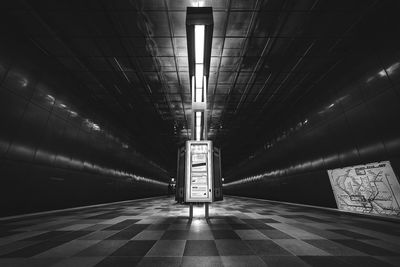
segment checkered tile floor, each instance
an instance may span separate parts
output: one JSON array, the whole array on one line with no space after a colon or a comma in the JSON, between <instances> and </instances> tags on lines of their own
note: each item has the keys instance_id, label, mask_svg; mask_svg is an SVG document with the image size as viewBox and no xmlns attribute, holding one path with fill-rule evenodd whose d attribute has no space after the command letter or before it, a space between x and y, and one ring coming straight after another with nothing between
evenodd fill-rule
<instances>
[{"instance_id":1,"label":"checkered tile floor","mask_svg":"<svg viewBox=\"0 0 400 267\"><path fill-rule=\"evenodd\" d=\"M195 206L195 217L190 223L187 218L188 206L177 204L170 198L156 198L139 201L132 201L121 203L23 218L0 221L0 266L177 266L327 266L400 266L400 223L390 222L348 215L285 204L274 204L264 201L227 197L224 201L212 204L210 210L210 221L203 220L204 208Z\"/></svg>"}]
</instances>

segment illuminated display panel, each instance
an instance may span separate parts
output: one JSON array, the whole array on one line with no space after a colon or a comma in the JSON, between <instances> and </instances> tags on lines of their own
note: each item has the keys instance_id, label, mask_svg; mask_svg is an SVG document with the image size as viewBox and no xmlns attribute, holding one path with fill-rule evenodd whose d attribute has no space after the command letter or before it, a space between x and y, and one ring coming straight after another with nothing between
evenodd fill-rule
<instances>
[{"instance_id":1,"label":"illuminated display panel","mask_svg":"<svg viewBox=\"0 0 400 267\"><path fill-rule=\"evenodd\" d=\"M339 211L340 210L359 213L381 215L400 216L400 187L399 182L391 166L389 161L383 161L362 165L352 166L330 170L327 170Z\"/></svg>"},{"instance_id":2,"label":"illuminated display panel","mask_svg":"<svg viewBox=\"0 0 400 267\"><path fill-rule=\"evenodd\" d=\"M186 187L185 202L212 202L212 198L213 194L212 189L212 159L212 145L211 141L187 141L186 146L187 146L186 159Z\"/></svg>"}]
</instances>

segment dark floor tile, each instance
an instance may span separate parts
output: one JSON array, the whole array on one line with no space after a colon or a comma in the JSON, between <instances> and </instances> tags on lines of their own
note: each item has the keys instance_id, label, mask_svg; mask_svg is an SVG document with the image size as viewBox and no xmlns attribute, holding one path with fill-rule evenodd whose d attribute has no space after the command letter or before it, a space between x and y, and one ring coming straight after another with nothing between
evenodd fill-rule
<instances>
[{"instance_id":1,"label":"dark floor tile","mask_svg":"<svg viewBox=\"0 0 400 267\"><path fill-rule=\"evenodd\" d=\"M131 225L135 223L140 220L128 219L123 221L122 221L111 226L103 230L121 230L126 228Z\"/></svg>"},{"instance_id":2,"label":"dark floor tile","mask_svg":"<svg viewBox=\"0 0 400 267\"><path fill-rule=\"evenodd\" d=\"M159 220L159 224L171 224L177 219L174 217L169 217L167 218L163 218L160 222Z\"/></svg>"},{"instance_id":3,"label":"dark floor tile","mask_svg":"<svg viewBox=\"0 0 400 267\"><path fill-rule=\"evenodd\" d=\"M125 230L123 230L107 238L107 240L129 240L135 236L139 233L141 232L141 230L131 231Z\"/></svg>"},{"instance_id":4,"label":"dark floor tile","mask_svg":"<svg viewBox=\"0 0 400 267\"><path fill-rule=\"evenodd\" d=\"M294 256L271 256L267 255L269 256L260 256L261 259L266 263L268 267L310 267L310 265L305 262L298 257Z\"/></svg>"},{"instance_id":5,"label":"dark floor tile","mask_svg":"<svg viewBox=\"0 0 400 267\"><path fill-rule=\"evenodd\" d=\"M149 224L134 224L124 229L124 231L142 231L146 229L148 230L148 227L151 225Z\"/></svg>"},{"instance_id":6,"label":"dark floor tile","mask_svg":"<svg viewBox=\"0 0 400 267\"><path fill-rule=\"evenodd\" d=\"M129 267L136 266L142 259L142 257L118 257L112 256L104 259L94 266L99 267Z\"/></svg>"},{"instance_id":7,"label":"dark floor tile","mask_svg":"<svg viewBox=\"0 0 400 267\"><path fill-rule=\"evenodd\" d=\"M341 257L331 256L302 256L298 257L300 258L305 262L311 266L316 267L339 267L337 266L344 267L348 267L353 266L340 260ZM358 265L361 266L363 265Z\"/></svg>"},{"instance_id":8,"label":"dark floor tile","mask_svg":"<svg viewBox=\"0 0 400 267\"><path fill-rule=\"evenodd\" d=\"M99 230L101 231L95 231L90 234L83 236L77 239L82 240L104 240L118 232L116 231L105 231Z\"/></svg>"},{"instance_id":9,"label":"dark floor tile","mask_svg":"<svg viewBox=\"0 0 400 267\"><path fill-rule=\"evenodd\" d=\"M393 267L393 265L372 257L370 257L364 256L366 257L360 256L343 256L345 257L340 257L340 260L352 266L369 267Z\"/></svg>"},{"instance_id":10,"label":"dark floor tile","mask_svg":"<svg viewBox=\"0 0 400 267\"><path fill-rule=\"evenodd\" d=\"M245 243L253 250L255 254L260 255L291 255L291 253L281 247L272 241L270 240L246 240Z\"/></svg>"},{"instance_id":11,"label":"dark floor tile","mask_svg":"<svg viewBox=\"0 0 400 267\"><path fill-rule=\"evenodd\" d=\"M213 235L215 239L240 239L240 237L232 230L212 230Z\"/></svg>"},{"instance_id":12,"label":"dark floor tile","mask_svg":"<svg viewBox=\"0 0 400 267\"><path fill-rule=\"evenodd\" d=\"M170 224L151 224L153 225L148 225L148 228L147 226L146 230L167 230L170 226Z\"/></svg>"},{"instance_id":13,"label":"dark floor tile","mask_svg":"<svg viewBox=\"0 0 400 267\"><path fill-rule=\"evenodd\" d=\"M0 246L0 255L3 255L8 254L21 249L35 244L41 242L39 241L16 241L14 242L13 242L3 245ZM1 263L0 265L1 267Z\"/></svg>"},{"instance_id":14,"label":"dark floor tile","mask_svg":"<svg viewBox=\"0 0 400 267\"><path fill-rule=\"evenodd\" d=\"M230 226L231 226L233 230L241 230L250 229L254 229L254 227L250 226L252 225L242 223L240 224L230 224Z\"/></svg>"},{"instance_id":15,"label":"dark floor tile","mask_svg":"<svg viewBox=\"0 0 400 267\"><path fill-rule=\"evenodd\" d=\"M222 262L221 257L217 256L183 256L181 266L184 267L222 267L224 266Z\"/></svg>"},{"instance_id":16,"label":"dark floor tile","mask_svg":"<svg viewBox=\"0 0 400 267\"><path fill-rule=\"evenodd\" d=\"M0 266L3 267L48 267L55 266L53 265L63 259L57 258L19 258L14 259L0 259Z\"/></svg>"},{"instance_id":17,"label":"dark floor tile","mask_svg":"<svg viewBox=\"0 0 400 267\"><path fill-rule=\"evenodd\" d=\"M144 257L139 263L137 266L142 267L176 267L180 266L182 261L182 257Z\"/></svg>"},{"instance_id":18,"label":"dark floor tile","mask_svg":"<svg viewBox=\"0 0 400 267\"><path fill-rule=\"evenodd\" d=\"M98 256L99 257L103 256L107 256L111 254L119 248L123 246L127 241L121 240L104 240L84 250L77 254L77 256L84 257L94 257Z\"/></svg>"},{"instance_id":19,"label":"dark floor tile","mask_svg":"<svg viewBox=\"0 0 400 267\"><path fill-rule=\"evenodd\" d=\"M219 256L218 251L214 240L188 240L186 243L184 252L183 256Z\"/></svg>"},{"instance_id":20,"label":"dark floor tile","mask_svg":"<svg viewBox=\"0 0 400 267\"><path fill-rule=\"evenodd\" d=\"M56 238L57 237L64 235L68 233L70 233L70 231L51 231L38 235L36 235L22 240L25 241L35 241L39 240L42 241Z\"/></svg>"},{"instance_id":21,"label":"dark floor tile","mask_svg":"<svg viewBox=\"0 0 400 267\"><path fill-rule=\"evenodd\" d=\"M378 247L356 240L349 239L343 240L339 240L335 239L333 241L343 245L354 249L365 253L369 255L378 256L389 256L400 255L400 249L398 254L391 251L386 250L382 248Z\"/></svg>"},{"instance_id":22,"label":"dark floor tile","mask_svg":"<svg viewBox=\"0 0 400 267\"><path fill-rule=\"evenodd\" d=\"M56 241L63 241L67 242L72 240L77 239L84 236L89 234L93 232L94 231L82 231L78 230L80 231L74 231L67 233L66 234L57 236L53 238L51 238L51 240Z\"/></svg>"},{"instance_id":23,"label":"dark floor tile","mask_svg":"<svg viewBox=\"0 0 400 267\"><path fill-rule=\"evenodd\" d=\"M129 241L124 245L111 254L111 256L144 256L152 247L155 243L157 241L151 240L146 240L142 241Z\"/></svg>"},{"instance_id":24,"label":"dark floor tile","mask_svg":"<svg viewBox=\"0 0 400 267\"><path fill-rule=\"evenodd\" d=\"M182 257L184 252L186 240L158 240L154 246L150 249L146 255L146 257Z\"/></svg>"},{"instance_id":25,"label":"dark floor tile","mask_svg":"<svg viewBox=\"0 0 400 267\"><path fill-rule=\"evenodd\" d=\"M242 221L246 223L251 225L254 224L258 224L262 222L258 219L242 219Z\"/></svg>"},{"instance_id":26,"label":"dark floor tile","mask_svg":"<svg viewBox=\"0 0 400 267\"><path fill-rule=\"evenodd\" d=\"M259 230L260 232L266 236L271 239L293 239L295 238L283 232L278 230Z\"/></svg>"},{"instance_id":27,"label":"dark floor tile","mask_svg":"<svg viewBox=\"0 0 400 267\"><path fill-rule=\"evenodd\" d=\"M324 239L316 239L312 240L302 240L316 247L325 251L334 256L360 256L365 255L361 252L350 248L333 241Z\"/></svg>"},{"instance_id":28,"label":"dark floor tile","mask_svg":"<svg viewBox=\"0 0 400 267\"><path fill-rule=\"evenodd\" d=\"M256 224L251 224L251 225L254 229L261 230L272 230L276 229L274 228L273 227L263 223L260 223Z\"/></svg>"},{"instance_id":29,"label":"dark floor tile","mask_svg":"<svg viewBox=\"0 0 400 267\"><path fill-rule=\"evenodd\" d=\"M343 229L330 229L329 231L340 234L344 236L356 239L376 239L376 238L362 234L351 231L350 231Z\"/></svg>"},{"instance_id":30,"label":"dark floor tile","mask_svg":"<svg viewBox=\"0 0 400 267\"><path fill-rule=\"evenodd\" d=\"M186 240L188 239L189 231L187 230L168 230L167 229L161 238L163 240Z\"/></svg>"},{"instance_id":31,"label":"dark floor tile","mask_svg":"<svg viewBox=\"0 0 400 267\"><path fill-rule=\"evenodd\" d=\"M219 217L216 216L212 217L210 220L209 218L209 223L210 225L221 224L228 224L227 219L226 221L225 217Z\"/></svg>"},{"instance_id":32,"label":"dark floor tile","mask_svg":"<svg viewBox=\"0 0 400 267\"><path fill-rule=\"evenodd\" d=\"M253 255L248 255L244 256L222 256L221 259L224 265L224 266L235 267L267 267L267 265L260 257Z\"/></svg>"},{"instance_id":33,"label":"dark floor tile","mask_svg":"<svg viewBox=\"0 0 400 267\"><path fill-rule=\"evenodd\" d=\"M66 242L62 241L54 241L48 240L40 243L31 245L7 254L1 256L1 258L10 258L27 257L31 257L35 255L43 252L50 249L58 246Z\"/></svg>"},{"instance_id":34,"label":"dark floor tile","mask_svg":"<svg viewBox=\"0 0 400 267\"><path fill-rule=\"evenodd\" d=\"M171 224L190 224L190 220L189 217L183 216L178 216L176 219L171 222Z\"/></svg>"},{"instance_id":35,"label":"dark floor tile","mask_svg":"<svg viewBox=\"0 0 400 267\"><path fill-rule=\"evenodd\" d=\"M355 222L351 224L353 225L360 228L367 229L375 231L392 235L396 235L399 236L400 234L400 229L397 224L396 222L386 222L384 225L388 227L382 227L382 223L381 222L373 221L367 221L363 220L360 224L360 222Z\"/></svg>"},{"instance_id":36,"label":"dark floor tile","mask_svg":"<svg viewBox=\"0 0 400 267\"><path fill-rule=\"evenodd\" d=\"M248 255L254 255L254 252L241 240L217 240L215 241L218 251L219 255L223 256Z\"/></svg>"},{"instance_id":37,"label":"dark floor tile","mask_svg":"<svg viewBox=\"0 0 400 267\"><path fill-rule=\"evenodd\" d=\"M8 237L22 232L23 231L8 231L2 232L4 231L0 230L0 238Z\"/></svg>"},{"instance_id":38,"label":"dark floor tile","mask_svg":"<svg viewBox=\"0 0 400 267\"><path fill-rule=\"evenodd\" d=\"M305 218L311 221L321 223L328 223L331 221L328 221L328 220L315 217L304 215L303 218Z\"/></svg>"},{"instance_id":39,"label":"dark floor tile","mask_svg":"<svg viewBox=\"0 0 400 267\"><path fill-rule=\"evenodd\" d=\"M17 225L5 224L1 224L0 227L0 237L3 236L4 233L10 232L14 231L20 227L21 227L20 225L16 226Z\"/></svg>"},{"instance_id":40,"label":"dark floor tile","mask_svg":"<svg viewBox=\"0 0 400 267\"><path fill-rule=\"evenodd\" d=\"M231 230L232 228L233 227L229 224L225 223L226 224L211 224L209 225L210 229L215 230Z\"/></svg>"},{"instance_id":41,"label":"dark floor tile","mask_svg":"<svg viewBox=\"0 0 400 267\"><path fill-rule=\"evenodd\" d=\"M243 219L243 221L251 226L255 229L257 229L261 230L261 229L265 230L269 230L276 229L266 224L261 220L263 219L257 220L259 219Z\"/></svg>"}]
</instances>

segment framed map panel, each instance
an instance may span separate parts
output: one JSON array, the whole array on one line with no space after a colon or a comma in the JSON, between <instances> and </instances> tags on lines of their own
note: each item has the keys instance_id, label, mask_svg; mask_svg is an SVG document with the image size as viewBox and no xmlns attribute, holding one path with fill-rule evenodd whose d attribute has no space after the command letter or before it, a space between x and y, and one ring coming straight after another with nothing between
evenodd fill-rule
<instances>
[{"instance_id":1,"label":"framed map panel","mask_svg":"<svg viewBox=\"0 0 400 267\"><path fill-rule=\"evenodd\" d=\"M400 187L399 182L391 166L389 161L384 161L329 170L327 171L336 201L338 209L351 212L382 215L400 216Z\"/></svg>"}]
</instances>

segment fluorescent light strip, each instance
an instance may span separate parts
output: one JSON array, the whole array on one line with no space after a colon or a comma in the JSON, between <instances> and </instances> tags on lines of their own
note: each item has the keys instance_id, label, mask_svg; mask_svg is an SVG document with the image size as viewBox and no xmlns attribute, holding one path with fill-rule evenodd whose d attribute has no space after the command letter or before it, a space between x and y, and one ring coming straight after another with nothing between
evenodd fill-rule
<instances>
[{"instance_id":1,"label":"fluorescent light strip","mask_svg":"<svg viewBox=\"0 0 400 267\"><path fill-rule=\"evenodd\" d=\"M203 90L201 89L196 89L195 101L198 102L202 102L202 98Z\"/></svg>"},{"instance_id":2,"label":"fluorescent light strip","mask_svg":"<svg viewBox=\"0 0 400 267\"><path fill-rule=\"evenodd\" d=\"M203 78L202 80L203 74L203 64L196 64L195 77L195 81L196 93L195 102L202 102L203 83ZM200 93L198 96L198 91L200 91Z\"/></svg>"},{"instance_id":3,"label":"fluorescent light strip","mask_svg":"<svg viewBox=\"0 0 400 267\"><path fill-rule=\"evenodd\" d=\"M204 85L203 81L204 71L204 53L205 31L205 26L203 25L194 25L195 39L195 92L195 96L194 98L195 102L202 102L203 100L203 92Z\"/></svg>"},{"instance_id":4,"label":"fluorescent light strip","mask_svg":"<svg viewBox=\"0 0 400 267\"><path fill-rule=\"evenodd\" d=\"M192 94L192 101L196 101L194 97L195 95L195 76L190 77L192 78L192 88L191 86L192 92L191 91Z\"/></svg>"},{"instance_id":5,"label":"fluorescent light strip","mask_svg":"<svg viewBox=\"0 0 400 267\"><path fill-rule=\"evenodd\" d=\"M204 74L203 73L203 64L198 64L194 65L196 66L195 72L196 80L196 88L202 88L202 83L203 79L202 78Z\"/></svg>"},{"instance_id":6,"label":"fluorescent light strip","mask_svg":"<svg viewBox=\"0 0 400 267\"><path fill-rule=\"evenodd\" d=\"M196 130L196 141L200 141L201 135L201 125L202 113L200 112L196 112L196 120L195 124Z\"/></svg>"},{"instance_id":7,"label":"fluorescent light strip","mask_svg":"<svg viewBox=\"0 0 400 267\"><path fill-rule=\"evenodd\" d=\"M203 63L204 59L204 50L205 30L205 26L203 25L196 25L194 26L195 36L195 62L196 64L201 63Z\"/></svg>"},{"instance_id":8,"label":"fluorescent light strip","mask_svg":"<svg viewBox=\"0 0 400 267\"><path fill-rule=\"evenodd\" d=\"M206 77L204 75L204 57L205 35L205 25L194 25L195 49L195 74L192 78L192 95L194 92L194 102L204 102L205 98ZM199 141L201 140L202 125L202 112L196 110L195 115L195 126L196 140Z\"/></svg>"},{"instance_id":9,"label":"fluorescent light strip","mask_svg":"<svg viewBox=\"0 0 400 267\"><path fill-rule=\"evenodd\" d=\"M203 85L204 99L203 101L205 102L207 98L206 99L207 87L207 77L205 76L203 76Z\"/></svg>"}]
</instances>

